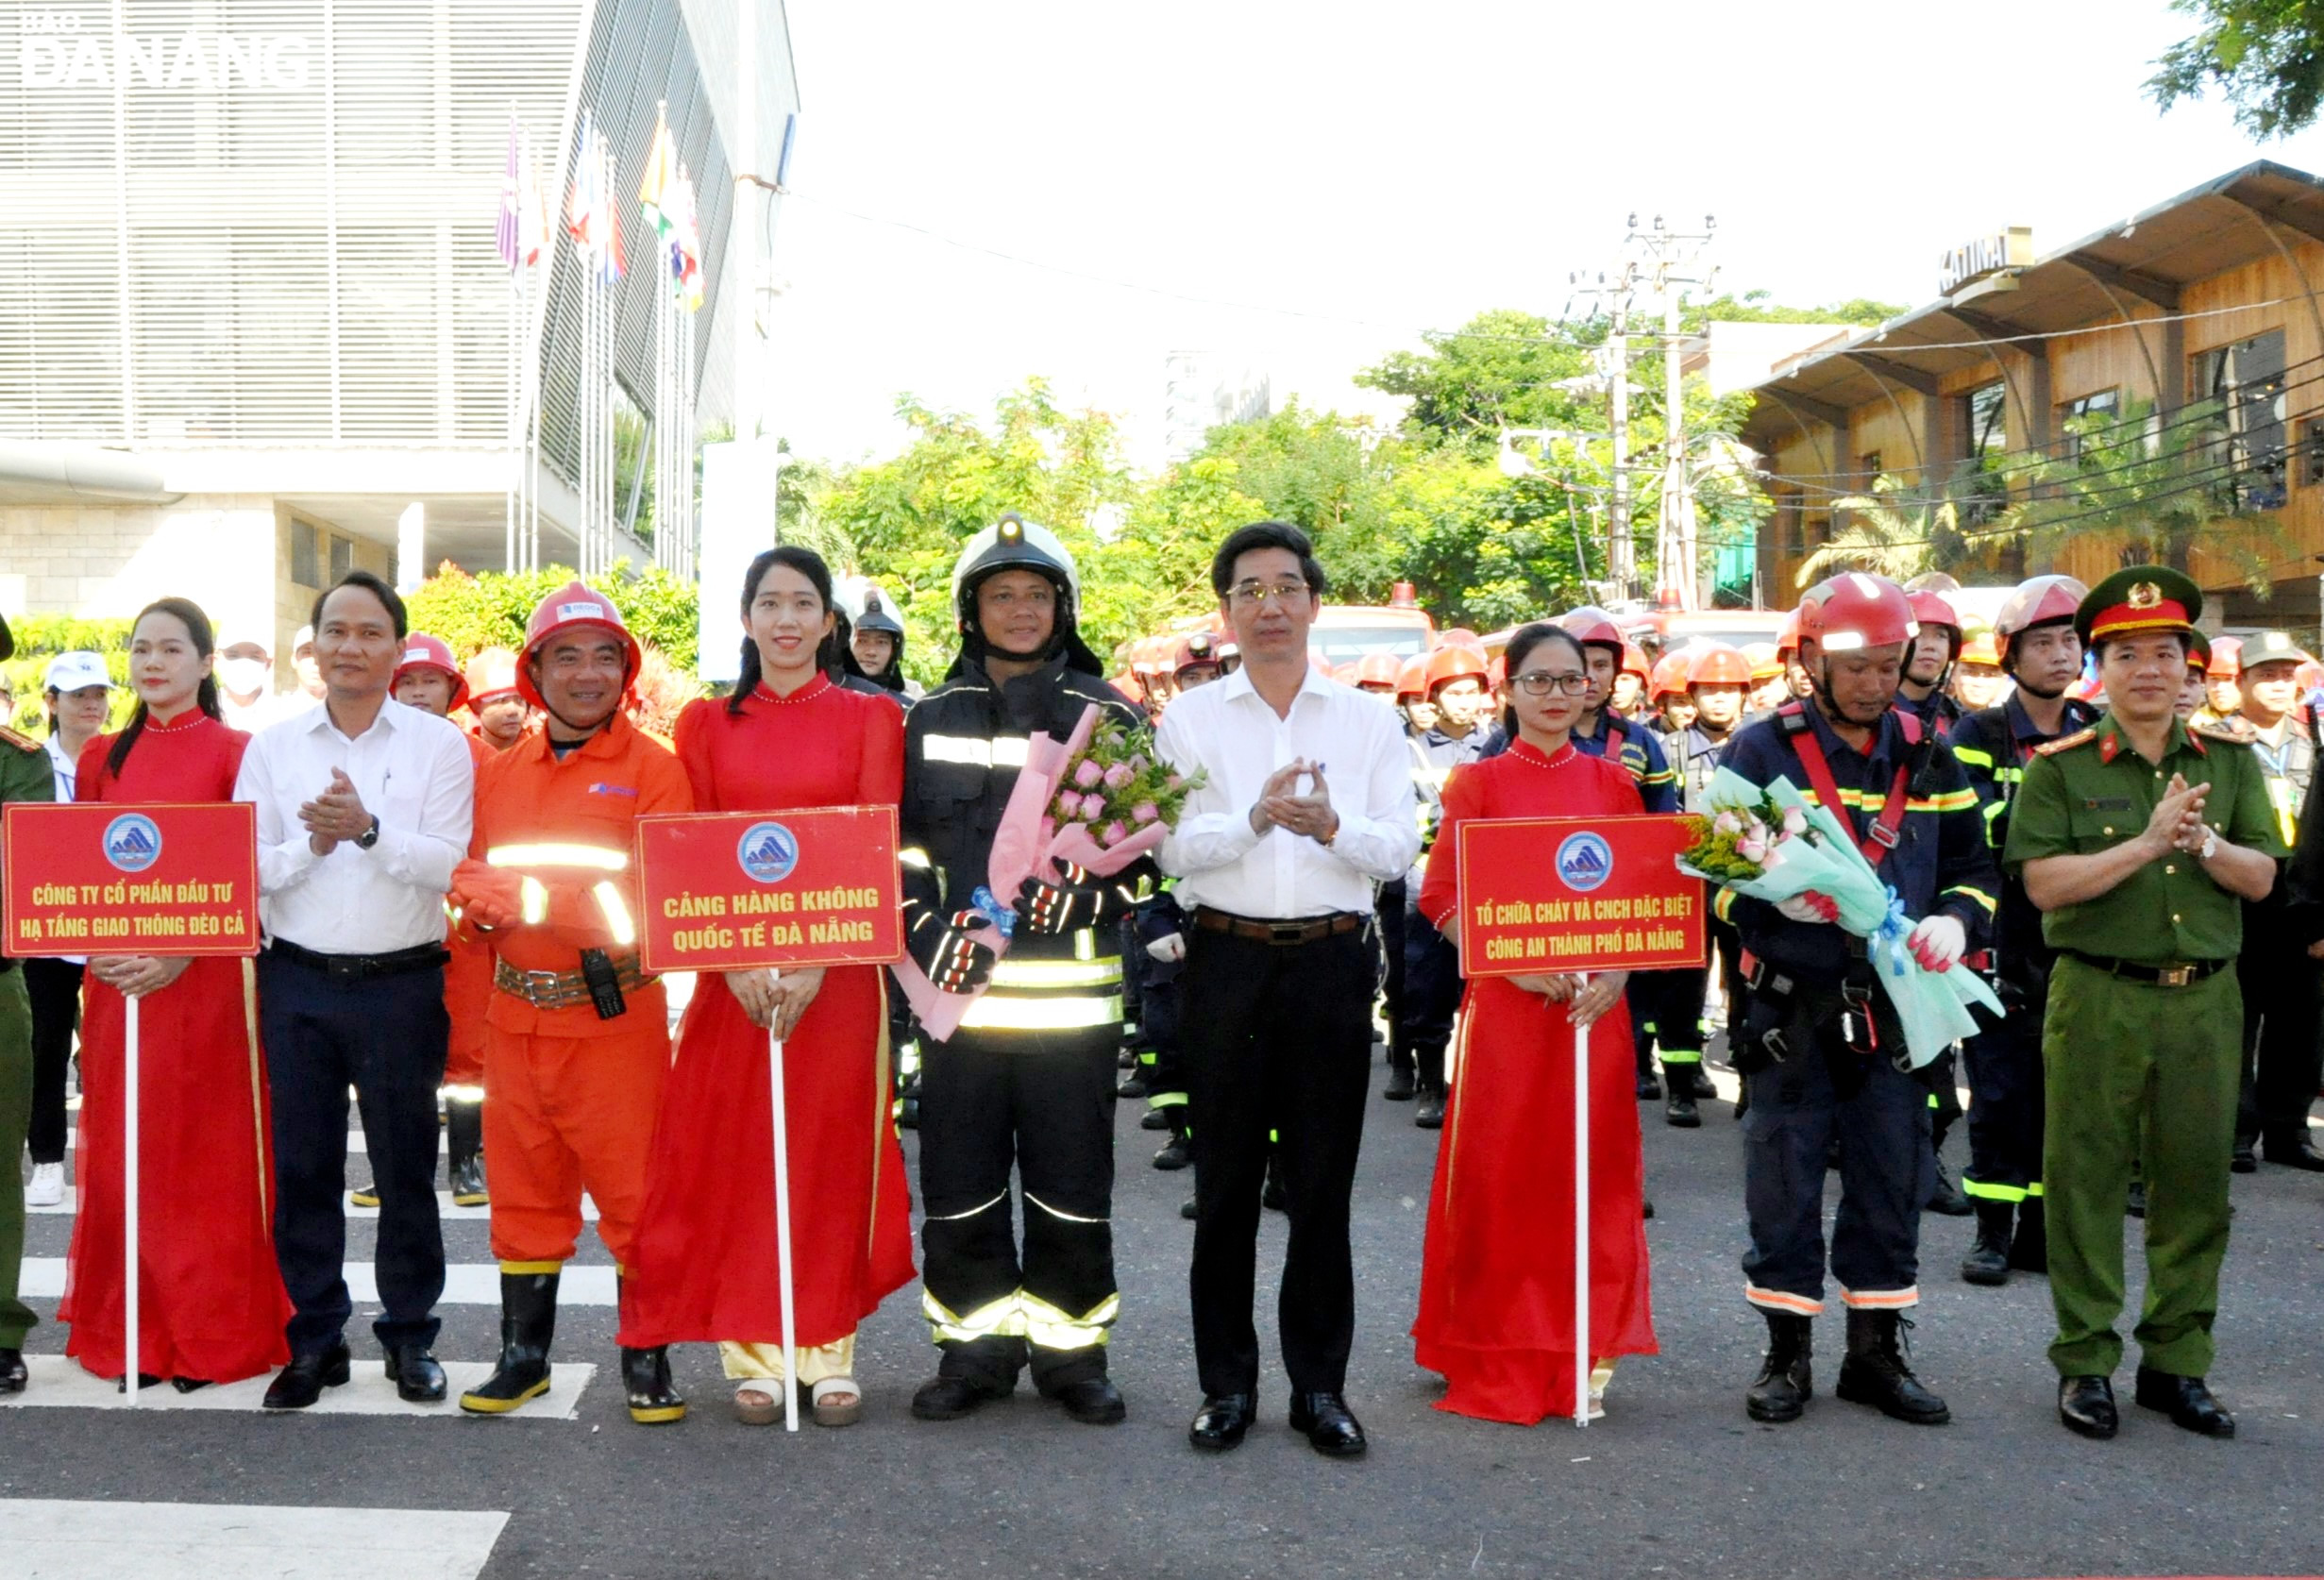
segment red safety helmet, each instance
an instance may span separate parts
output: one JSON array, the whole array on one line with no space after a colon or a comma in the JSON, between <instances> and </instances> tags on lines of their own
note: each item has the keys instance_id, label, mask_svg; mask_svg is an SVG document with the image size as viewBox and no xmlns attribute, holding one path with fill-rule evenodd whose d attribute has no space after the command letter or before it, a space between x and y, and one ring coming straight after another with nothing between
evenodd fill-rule
<instances>
[{"instance_id":1,"label":"red safety helmet","mask_svg":"<svg viewBox=\"0 0 2324 1580\"><path fill-rule=\"evenodd\" d=\"M1583 646L1605 646L1613 648L1619 661L1623 650L1627 645L1622 631L1610 614L1593 606L1582 606L1561 616L1557 623Z\"/></svg>"},{"instance_id":2,"label":"red safety helmet","mask_svg":"<svg viewBox=\"0 0 2324 1580\"><path fill-rule=\"evenodd\" d=\"M1217 666L1220 663L1215 637L1208 630L1197 630L1178 643L1171 671L1173 676L1189 668L1204 665Z\"/></svg>"},{"instance_id":3,"label":"red safety helmet","mask_svg":"<svg viewBox=\"0 0 2324 1580\"><path fill-rule=\"evenodd\" d=\"M1618 672L1635 674L1642 681L1651 681L1651 666L1642 648L1634 643L1624 641Z\"/></svg>"},{"instance_id":4,"label":"red safety helmet","mask_svg":"<svg viewBox=\"0 0 2324 1580\"><path fill-rule=\"evenodd\" d=\"M1677 655L1686 661L1684 684L1689 688L1701 685L1732 684L1749 688L1757 680L1773 678L1758 674L1752 662L1743 651L1723 641L1710 640L1694 644Z\"/></svg>"},{"instance_id":5,"label":"red safety helmet","mask_svg":"<svg viewBox=\"0 0 2324 1580\"><path fill-rule=\"evenodd\" d=\"M1949 632L1948 664L1958 657L1963 639L1963 630L1959 616L1942 594L1933 590L1908 592L1907 600L1914 622L1922 630L1934 627Z\"/></svg>"},{"instance_id":6,"label":"red safety helmet","mask_svg":"<svg viewBox=\"0 0 2324 1580\"><path fill-rule=\"evenodd\" d=\"M1441 647L1429 656L1424 675L1425 696L1433 698L1440 687L1461 679L1472 678L1490 685L1490 667L1482 653L1463 646Z\"/></svg>"},{"instance_id":7,"label":"red safety helmet","mask_svg":"<svg viewBox=\"0 0 2324 1580\"><path fill-rule=\"evenodd\" d=\"M1785 675L1785 664L1775 644L1761 642L1743 645L1740 651L1746 661L1752 684L1772 680Z\"/></svg>"},{"instance_id":8,"label":"red safety helmet","mask_svg":"<svg viewBox=\"0 0 2324 1580\"><path fill-rule=\"evenodd\" d=\"M2006 668L2012 638L2037 627L2073 624L2079 606L2087 598L2089 590L2080 580L2066 575L2054 574L2035 577L2021 583L2001 605L1995 617L1993 639L2001 664Z\"/></svg>"},{"instance_id":9,"label":"red safety helmet","mask_svg":"<svg viewBox=\"0 0 2324 1580\"><path fill-rule=\"evenodd\" d=\"M2231 636L2222 636L2212 640L2210 660L2206 667L2206 679L2213 681L2227 681L2238 680L2242 669L2242 639Z\"/></svg>"},{"instance_id":10,"label":"red safety helmet","mask_svg":"<svg viewBox=\"0 0 2324 1580\"><path fill-rule=\"evenodd\" d=\"M1453 628L1440 633L1436 640L1437 647L1455 646L1465 647L1482 655L1487 651L1483 639L1475 632L1465 628Z\"/></svg>"},{"instance_id":11,"label":"red safety helmet","mask_svg":"<svg viewBox=\"0 0 2324 1580\"><path fill-rule=\"evenodd\" d=\"M494 647L480 650L469 660L464 671L465 699L471 712L509 695L520 695L517 678L519 666L516 655L507 647Z\"/></svg>"},{"instance_id":12,"label":"red safety helmet","mask_svg":"<svg viewBox=\"0 0 2324 1580\"><path fill-rule=\"evenodd\" d=\"M1327 680L1334 678L1335 667L1327 657L1319 650L1309 649L1308 660L1311 668Z\"/></svg>"},{"instance_id":13,"label":"red safety helmet","mask_svg":"<svg viewBox=\"0 0 2324 1580\"><path fill-rule=\"evenodd\" d=\"M612 631L620 638L625 653L625 688L635 680L642 664L642 652L612 599L577 580L549 595L536 609L527 626L525 646L517 666L517 689L529 703L546 709L546 704L530 676L530 661L548 640L564 631L592 626Z\"/></svg>"},{"instance_id":14,"label":"red safety helmet","mask_svg":"<svg viewBox=\"0 0 2324 1580\"><path fill-rule=\"evenodd\" d=\"M1355 682L1358 687L1384 686L1392 690L1398 689L1402 665L1395 654L1384 651L1374 651L1365 655L1356 662Z\"/></svg>"},{"instance_id":15,"label":"red safety helmet","mask_svg":"<svg viewBox=\"0 0 2324 1580\"><path fill-rule=\"evenodd\" d=\"M446 674L453 687L447 708L460 708L468 694L469 682L454 660L448 645L431 634L414 631L406 638L403 654L391 679L391 685L414 669L432 668Z\"/></svg>"},{"instance_id":16,"label":"red safety helmet","mask_svg":"<svg viewBox=\"0 0 2324 1580\"><path fill-rule=\"evenodd\" d=\"M1427 695L1427 673L1430 656L1423 653L1407 660L1399 667L1396 682L1396 696L1399 702L1424 700Z\"/></svg>"},{"instance_id":17,"label":"red safety helmet","mask_svg":"<svg viewBox=\"0 0 2324 1580\"><path fill-rule=\"evenodd\" d=\"M1800 611L1795 608L1785 615L1779 627L1775 646L1778 658L1787 661L1797 654L1799 645Z\"/></svg>"},{"instance_id":18,"label":"red safety helmet","mask_svg":"<svg viewBox=\"0 0 2324 1580\"><path fill-rule=\"evenodd\" d=\"M1488 664L1488 684L1490 689L1497 692L1502 690L1506 686L1507 677L1506 654L1492 656Z\"/></svg>"},{"instance_id":19,"label":"red safety helmet","mask_svg":"<svg viewBox=\"0 0 2324 1580\"><path fill-rule=\"evenodd\" d=\"M1353 660L1331 667L1331 677L1335 682L1353 688L1356 682L1356 664Z\"/></svg>"},{"instance_id":20,"label":"red safety helmet","mask_svg":"<svg viewBox=\"0 0 2324 1580\"><path fill-rule=\"evenodd\" d=\"M1917 633L1917 625L1908 594L1889 578L1850 570L1831 578L1810 590L1801 602L1799 634L1803 647L1812 638L1824 652L1850 651L1910 643Z\"/></svg>"},{"instance_id":21,"label":"red safety helmet","mask_svg":"<svg viewBox=\"0 0 2324 1580\"><path fill-rule=\"evenodd\" d=\"M1657 704L1666 696L1684 695L1689 684L1690 649L1679 649L1665 653L1653 666L1648 682L1648 700Z\"/></svg>"}]
</instances>

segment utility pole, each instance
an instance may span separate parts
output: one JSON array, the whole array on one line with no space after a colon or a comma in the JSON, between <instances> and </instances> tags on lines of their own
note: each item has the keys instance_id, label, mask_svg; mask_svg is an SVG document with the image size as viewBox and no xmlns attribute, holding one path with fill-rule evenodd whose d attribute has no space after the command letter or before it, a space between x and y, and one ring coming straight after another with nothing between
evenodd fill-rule
<instances>
[{"instance_id":1,"label":"utility pole","mask_svg":"<svg viewBox=\"0 0 2324 1580\"><path fill-rule=\"evenodd\" d=\"M1634 281L1633 262L1626 257L1618 263L1610 277L1601 271L1593 283L1585 283L1578 273L1568 277L1575 294L1597 297L1609 319L1608 336L1597 354L1597 378L1566 381L1563 386L1575 394L1594 394L1600 382L1609 397L1609 440L1612 451L1607 530L1608 544L1607 565L1610 601L1620 602L1636 596L1634 547L1630 532L1631 498L1628 422L1628 319Z\"/></svg>"},{"instance_id":2,"label":"utility pole","mask_svg":"<svg viewBox=\"0 0 2324 1580\"><path fill-rule=\"evenodd\" d=\"M1643 252L1662 306L1662 345L1666 391L1664 479L1658 531L1659 592L1665 597L1676 593L1678 608L1692 611L1704 602L1699 562L1699 543L1692 485L1688 464L1684 410L1680 310L1686 286L1709 287L1713 271L1700 272L1698 266L1715 227L1715 217L1706 215L1701 234L1669 231L1661 215L1655 215L1651 230L1641 232L1632 215L1628 243Z\"/></svg>"}]
</instances>

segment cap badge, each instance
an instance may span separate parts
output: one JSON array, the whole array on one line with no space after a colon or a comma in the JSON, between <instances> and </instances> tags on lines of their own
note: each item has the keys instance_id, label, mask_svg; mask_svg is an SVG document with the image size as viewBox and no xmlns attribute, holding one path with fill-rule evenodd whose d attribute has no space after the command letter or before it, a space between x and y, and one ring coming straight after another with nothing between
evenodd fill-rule
<instances>
[{"instance_id":1,"label":"cap badge","mask_svg":"<svg viewBox=\"0 0 2324 1580\"><path fill-rule=\"evenodd\" d=\"M2128 603L2130 608L2143 610L2155 608L2163 601L2161 588L2154 582L2142 580L2132 584L2128 593Z\"/></svg>"}]
</instances>

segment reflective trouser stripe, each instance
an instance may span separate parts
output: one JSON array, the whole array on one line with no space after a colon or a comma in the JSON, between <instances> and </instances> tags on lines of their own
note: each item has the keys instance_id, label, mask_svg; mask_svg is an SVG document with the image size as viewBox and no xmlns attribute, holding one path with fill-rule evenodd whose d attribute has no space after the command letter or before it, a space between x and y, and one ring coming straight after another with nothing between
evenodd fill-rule
<instances>
[{"instance_id":1,"label":"reflective trouser stripe","mask_svg":"<svg viewBox=\"0 0 2324 1580\"><path fill-rule=\"evenodd\" d=\"M1746 1285L1746 1299L1755 1305L1797 1315L1813 1316L1820 1314L1823 1308L1821 1300Z\"/></svg>"},{"instance_id":2,"label":"reflective trouser stripe","mask_svg":"<svg viewBox=\"0 0 2324 1580\"><path fill-rule=\"evenodd\" d=\"M1123 980L1122 966L1119 957L1099 961L1067 961L1059 960L1019 961L1004 956L995 964L990 979L993 988L1021 987L1030 988L1089 987L1111 985Z\"/></svg>"},{"instance_id":3,"label":"reflective trouser stripe","mask_svg":"<svg viewBox=\"0 0 2324 1580\"><path fill-rule=\"evenodd\" d=\"M1020 1336L1025 1333L1017 1293L1011 1292L965 1314L955 1314L924 1289L922 1308L936 1341L971 1342L990 1336Z\"/></svg>"},{"instance_id":4,"label":"reflective trouser stripe","mask_svg":"<svg viewBox=\"0 0 2324 1580\"><path fill-rule=\"evenodd\" d=\"M2043 1196L2040 1181L2023 1186L1985 1182L1963 1176L1962 1186L1964 1193L1974 1199L2011 1203L2015 1203Z\"/></svg>"},{"instance_id":5,"label":"reflective trouser stripe","mask_svg":"<svg viewBox=\"0 0 2324 1580\"><path fill-rule=\"evenodd\" d=\"M928 1221L962 1221L975 1217L1007 1202L1008 1196L1006 1190L976 1207L959 1213L939 1215L931 1213L926 1216Z\"/></svg>"},{"instance_id":6,"label":"reflective trouser stripe","mask_svg":"<svg viewBox=\"0 0 2324 1580\"><path fill-rule=\"evenodd\" d=\"M1659 1057L1662 1064L1666 1066L1676 1064L1701 1064L1703 1054L1698 1051L1680 1051L1664 1048L1659 1051Z\"/></svg>"},{"instance_id":7,"label":"reflective trouser stripe","mask_svg":"<svg viewBox=\"0 0 2324 1580\"><path fill-rule=\"evenodd\" d=\"M1070 1030L1118 1024L1122 1017L1122 998L1119 993L1107 996L1064 996L1037 999L1010 997L988 991L972 1004L959 1023L965 1029L1024 1030Z\"/></svg>"},{"instance_id":8,"label":"reflective trouser stripe","mask_svg":"<svg viewBox=\"0 0 2324 1580\"><path fill-rule=\"evenodd\" d=\"M1843 1303L1852 1309L1903 1309L1917 1305L1919 1299L1916 1286L1898 1290L1872 1291L1841 1290Z\"/></svg>"},{"instance_id":9,"label":"reflective trouser stripe","mask_svg":"<svg viewBox=\"0 0 2324 1580\"><path fill-rule=\"evenodd\" d=\"M1188 1101L1188 1095L1184 1092L1153 1093L1149 1099L1149 1107L1153 1109L1161 1109L1175 1106L1186 1105Z\"/></svg>"},{"instance_id":10,"label":"reflective trouser stripe","mask_svg":"<svg viewBox=\"0 0 2324 1580\"><path fill-rule=\"evenodd\" d=\"M1107 1344L1110 1326L1120 1312L1119 1294L1110 1295L1078 1319L1036 1296L1020 1291L1018 1296L1022 1332L1032 1344L1050 1350L1071 1350Z\"/></svg>"}]
</instances>

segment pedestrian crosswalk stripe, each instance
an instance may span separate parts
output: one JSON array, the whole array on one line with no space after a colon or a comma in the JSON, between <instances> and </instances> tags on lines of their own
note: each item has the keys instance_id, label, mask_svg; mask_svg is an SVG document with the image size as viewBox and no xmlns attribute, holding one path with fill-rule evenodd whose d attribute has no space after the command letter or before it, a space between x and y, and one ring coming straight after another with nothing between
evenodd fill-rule
<instances>
[{"instance_id":1,"label":"pedestrian crosswalk stripe","mask_svg":"<svg viewBox=\"0 0 2324 1580\"><path fill-rule=\"evenodd\" d=\"M510 1515L506 1512L46 1500L0 1500L0 1573L51 1580L109 1580L129 1573L145 1580L213 1580L214 1576L264 1574L289 1580L474 1580L487 1562Z\"/></svg>"},{"instance_id":2,"label":"pedestrian crosswalk stripe","mask_svg":"<svg viewBox=\"0 0 2324 1580\"><path fill-rule=\"evenodd\" d=\"M428 1416L453 1419L463 1416L457 1402L462 1391L481 1384L495 1370L489 1362L444 1362L448 1397L443 1404L417 1405L402 1402L376 1357L357 1354L348 1385L326 1389L317 1404L303 1411L276 1414ZM76 1361L61 1355L26 1356L28 1383L22 1394L0 1395L0 1407L125 1408L128 1404L115 1383L91 1375ZM140 1410L259 1412L271 1374L181 1394L165 1385L145 1389L137 1406ZM510 1416L514 1420L573 1420L581 1395L595 1375L595 1365L553 1362L548 1392ZM0 1574L24 1572L0 1562ZM8 1551L0 1539L0 1557Z\"/></svg>"},{"instance_id":3,"label":"pedestrian crosswalk stripe","mask_svg":"<svg viewBox=\"0 0 2324 1580\"><path fill-rule=\"evenodd\" d=\"M367 1149L363 1133L359 1128L347 1132L346 1149L349 1156L367 1155ZM76 1124L68 1130L66 1143L67 1149L78 1150L79 1126ZM448 1152L448 1138L439 1127L437 1152L441 1156Z\"/></svg>"},{"instance_id":4,"label":"pedestrian crosswalk stripe","mask_svg":"<svg viewBox=\"0 0 2324 1580\"><path fill-rule=\"evenodd\" d=\"M489 1219L488 1206L462 1207L454 1205L450 1191L436 1191L440 1214L446 1222L471 1221L481 1224ZM61 1203L50 1206L26 1205L27 1214L71 1217L77 1212L77 1185L67 1187ZM345 1205L345 1216L351 1219L376 1219L379 1215L379 1208ZM581 1211L585 1221L596 1221L599 1216L595 1201L584 1194Z\"/></svg>"},{"instance_id":5,"label":"pedestrian crosswalk stripe","mask_svg":"<svg viewBox=\"0 0 2324 1580\"><path fill-rule=\"evenodd\" d=\"M500 1305L498 1263L468 1264L447 1265L440 1305ZM565 1267L558 1292L560 1305L615 1306L617 1303L616 1269L610 1265ZM20 1292L25 1299L55 1299L62 1297L67 1259L61 1257L25 1257ZM352 1300L358 1303L379 1304L374 1264L368 1261L345 1263L345 1275Z\"/></svg>"}]
</instances>

